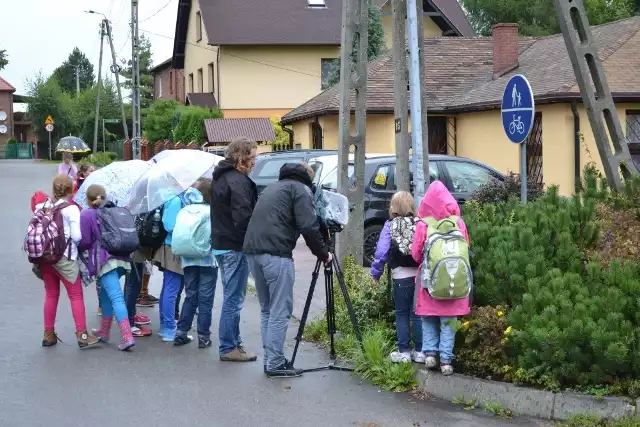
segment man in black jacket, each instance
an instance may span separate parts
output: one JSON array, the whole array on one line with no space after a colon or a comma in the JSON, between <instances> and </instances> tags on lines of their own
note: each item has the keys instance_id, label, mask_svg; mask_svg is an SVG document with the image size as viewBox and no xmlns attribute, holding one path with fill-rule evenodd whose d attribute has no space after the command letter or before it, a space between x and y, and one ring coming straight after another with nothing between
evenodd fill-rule
<instances>
[{"instance_id":1,"label":"man in black jacket","mask_svg":"<svg viewBox=\"0 0 640 427\"><path fill-rule=\"evenodd\" d=\"M240 316L246 293L249 271L246 257L242 251L242 246L257 198L257 190L255 184L248 176L255 164L257 144L245 138L241 138L231 142L227 149L225 158L214 168L211 191L211 218L212 248L221 272L221 277L224 291L219 328L219 353L221 361L244 362L256 361L257 356L245 351L242 345L240 334Z\"/></svg>"},{"instance_id":2,"label":"man in black jacket","mask_svg":"<svg viewBox=\"0 0 640 427\"><path fill-rule=\"evenodd\" d=\"M270 185L262 192L254 210L245 238L243 250L247 255L250 269L253 276L261 308L261 335L265 353L264 360L266 375L270 377L285 377L300 376L303 372L289 365L284 356L284 346L287 330L293 307L294 263L292 257L292 252L300 235L304 237L306 243L314 255L326 263L331 262L332 258L324 241L316 214L312 191L313 170L307 164L287 163L280 168L279 181Z\"/></svg>"}]
</instances>

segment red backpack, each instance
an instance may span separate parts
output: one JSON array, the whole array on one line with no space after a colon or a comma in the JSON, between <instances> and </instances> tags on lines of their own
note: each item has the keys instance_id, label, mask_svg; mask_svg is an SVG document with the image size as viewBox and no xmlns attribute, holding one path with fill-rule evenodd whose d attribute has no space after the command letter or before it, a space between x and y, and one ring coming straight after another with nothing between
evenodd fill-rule
<instances>
[{"instance_id":1,"label":"red backpack","mask_svg":"<svg viewBox=\"0 0 640 427\"><path fill-rule=\"evenodd\" d=\"M68 201L55 206L42 208L36 211L30 221L28 227L24 242L24 249L28 256L30 262L34 264L56 264L63 256L69 245L70 241L65 238L62 211L66 207L72 205Z\"/></svg>"}]
</instances>

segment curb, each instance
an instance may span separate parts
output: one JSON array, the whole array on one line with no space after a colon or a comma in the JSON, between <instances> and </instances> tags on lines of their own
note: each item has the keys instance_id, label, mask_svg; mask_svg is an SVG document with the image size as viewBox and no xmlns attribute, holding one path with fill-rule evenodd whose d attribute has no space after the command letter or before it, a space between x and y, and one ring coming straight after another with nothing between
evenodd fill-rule
<instances>
[{"instance_id":1,"label":"curb","mask_svg":"<svg viewBox=\"0 0 640 427\"><path fill-rule=\"evenodd\" d=\"M634 401L629 398L607 396L602 398L593 396L566 392L555 393L548 391L519 386L513 384L488 380L457 374L446 377L438 373L424 369L419 369L416 376L419 388L436 397L448 401L462 397L469 400L475 400L479 406L484 406L487 402L497 403L517 414L545 419L560 420L566 420L572 415L581 413L599 416L603 418L620 418L625 416L634 415L640 419L640 398Z\"/></svg>"}]
</instances>

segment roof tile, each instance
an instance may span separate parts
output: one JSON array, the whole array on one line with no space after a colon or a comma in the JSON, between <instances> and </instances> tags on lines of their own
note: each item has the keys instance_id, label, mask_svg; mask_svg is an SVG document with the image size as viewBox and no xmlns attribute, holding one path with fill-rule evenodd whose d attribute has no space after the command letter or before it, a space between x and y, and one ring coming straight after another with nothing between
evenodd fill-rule
<instances>
[{"instance_id":1,"label":"roof tile","mask_svg":"<svg viewBox=\"0 0 640 427\"><path fill-rule=\"evenodd\" d=\"M272 125L269 119L265 118L224 118L220 119L209 119L205 120L205 126L208 142L213 143L230 143L234 138L245 137L255 141L271 141L275 140L275 133Z\"/></svg>"},{"instance_id":2,"label":"roof tile","mask_svg":"<svg viewBox=\"0 0 640 427\"><path fill-rule=\"evenodd\" d=\"M15 92L16 89L9 83L1 77L0 78L0 91L5 91Z\"/></svg>"}]
</instances>

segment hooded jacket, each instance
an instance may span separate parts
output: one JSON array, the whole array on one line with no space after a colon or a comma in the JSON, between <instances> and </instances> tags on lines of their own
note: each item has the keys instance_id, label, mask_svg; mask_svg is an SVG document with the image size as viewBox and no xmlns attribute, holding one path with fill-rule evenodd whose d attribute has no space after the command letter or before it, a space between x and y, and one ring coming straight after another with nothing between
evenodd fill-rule
<instances>
[{"instance_id":1,"label":"hooded jacket","mask_svg":"<svg viewBox=\"0 0 640 427\"><path fill-rule=\"evenodd\" d=\"M431 298L427 290L422 287L420 280L422 272L419 272L416 281L416 306L415 313L419 316L462 316L470 313L470 297L452 300L435 300ZM418 216L423 219L429 217L433 217L438 220L451 216L460 216L461 212L457 202L441 181L434 181L430 185L418 208ZM425 222L421 221L416 224L416 230L411 249L413 258L422 268L423 252L427 234L427 226ZM464 222L460 217L458 225L466 240L469 241L468 232Z\"/></svg>"},{"instance_id":2,"label":"hooded jacket","mask_svg":"<svg viewBox=\"0 0 640 427\"><path fill-rule=\"evenodd\" d=\"M287 163L280 168L279 181L268 186L263 190L257 203L247 231L242 252L249 254L268 254L292 259L292 252L301 233L308 247L315 256L322 260L328 259L328 249L320 231L320 225L316 215L312 191L312 181L307 171L300 163Z\"/></svg>"},{"instance_id":3,"label":"hooded jacket","mask_svg":"<svg viewBox=\"0 0 640 427\"><path fill-rule=\"evenodd\" d=\"M237 252L241 252L247 230L257 199L257 191L255 183L247 176L237 171L231 162L224 158L215 168L212 176L211 199L211 219L212 247L217 250L231 250Z\"/></svg>"}]
</instances>

